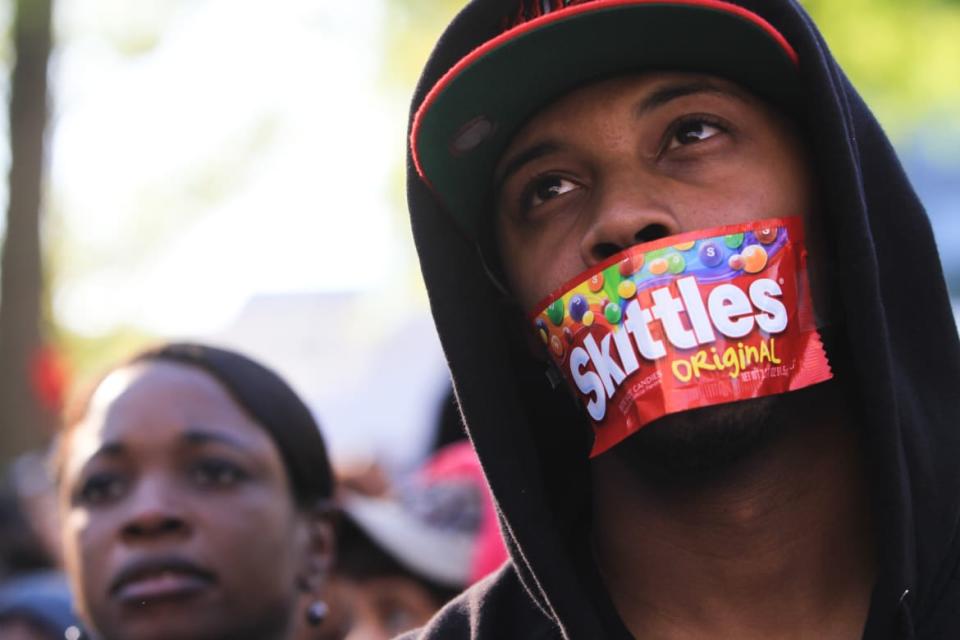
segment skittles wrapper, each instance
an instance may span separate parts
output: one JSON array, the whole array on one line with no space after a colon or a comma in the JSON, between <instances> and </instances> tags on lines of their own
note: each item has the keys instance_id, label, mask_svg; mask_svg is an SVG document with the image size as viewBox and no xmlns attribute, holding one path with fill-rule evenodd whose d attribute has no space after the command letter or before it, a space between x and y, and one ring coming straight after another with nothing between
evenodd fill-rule
<instances>
[{"instance_id":1,"label":"skittles wrapper","mask_svg":"<svg viewBox=\"0 0 960 640\"><path fill-rule=\"evenodd\" d=\"M553 359L592 420L595 437L591 457L600 454L649 423L670 413L797 390L830 379L832 375L814 318L806 274L806 254L800 217L770 219L686 233L629 248L578 276L539 304L530 319Z\"/></svg>"}]
</instances>

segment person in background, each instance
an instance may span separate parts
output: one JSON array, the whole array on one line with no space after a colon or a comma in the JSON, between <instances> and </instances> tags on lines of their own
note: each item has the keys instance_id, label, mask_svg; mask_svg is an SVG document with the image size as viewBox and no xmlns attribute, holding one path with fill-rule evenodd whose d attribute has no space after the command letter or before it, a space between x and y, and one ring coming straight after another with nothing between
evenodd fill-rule
<instances>
[{"instance_id":1,"label":"person in background","mask_svg":"<svg viewBox=\"0 0 960 640\"><path fill-rule=\"evenodd\" d=\"M79 623L73 613L70 593L65 578L58 569L58 541L51 545L55 525L47 512L49 483L42 454L31 453L20 457L13 464L0 493L0 640L25 640L62 639L76 640L81 637Z\"/></svg>"},{"instance_id":2,"label":"person in background","mask_svg":"<svg viewBox=\"0 0 960 640\"><path fill-rule=\"evenodd\" d=\"M333 555L333 530L330 513L333 480L323 440L314 418L292 389L274 372L240 354L200 344L169 344L139 354L111 370L68 418L54 460L61 518L64 560L79 614L93 637L102 640L281 640L292 637L295 615L306 615L319 625L327 609L319 594ZM298 605L304 596L312 601L303 612Z\"/></svg>"},{"instance_id":3,"label":"person in background","mask_svg":"<svg viewBox=\"0 0 960 640\"><path fill-rule=\"evenodd\" d=\"M424 624L436 611L464 589L497 569L507 558L497 523L495 511L476 456L467 441L442 448L411 478L384 493L363 493L359 488L376 488L382 483L354 478L340 483L342 515L337 534L338 552L328 592L331 611L328 621L313 635L304 630L300 640L317 639L382 640Z\"/></svg>"},{"instance_id":4,"label":"person in background","mask_svg":"<svg viewBox=\"0 0 960 640\"><path fill-rule=\"evenodd\" d=\"M32 526L27 515L24 511L20 496L13 483L4 483L0 488L0 580L5 580L24 573L47 570L53 566L53 560Z\"/></svg>"},{"instance_id":5,"label":"person in background","mask_svg":"<svg viewBox=\"0 0 960 640\"><path fill-rule=\"evenodd\" d=\"M29 527L32 537L40 547L49 565L58 567L62 564L60 554L60 528L57 518L56 493L49 467L50 451L56 444L51 445L22 454L16 458L10 468L10 480L18 500L19 507Z\"/></svg>"},{"instance_id":6,"label":"person in background","mask_svg":"<svg viewBox=\"0 0 960 640\"><path fill-rule=\"evenodd\" d=\"M73 610L68 585L60 574L53 572L35 572L13 578L0 586L0 637L4 640L80 640L83 635Z\"/></svg>"}]
</instances>

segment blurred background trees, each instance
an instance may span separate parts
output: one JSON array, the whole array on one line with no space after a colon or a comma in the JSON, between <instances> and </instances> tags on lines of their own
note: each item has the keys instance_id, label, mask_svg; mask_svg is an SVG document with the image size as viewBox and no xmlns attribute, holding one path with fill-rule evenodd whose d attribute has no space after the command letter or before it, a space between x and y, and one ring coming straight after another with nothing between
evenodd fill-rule
<instances>
[{"instance_id":1,"label":"blurred background trees","mask_svg":"<svg viewBox=\"0 0 960 640\"><path fill-rule=\"evenodd\" d=\"M955 132L960 115L960 0L913 0L906 2L895 0L801 0L820 27L834 54L893 137L900 142L914 133L918 124L935 118L939 125L950 122Z\"/></svg>"},{"instance_id":2,"label":"blurred background trees","mask_svg":"<svg viewBox=\"0 0 960 640\"><path fill-rule=\"evenodd\" d=\"M41 232L44 173L44 142L47 118L47 66L51 48L51 0L16 0L12 27L13 63L9 93L9 181L5 234L0 262L0 409L0 467L13 455L39 445L51 433L57 407L51 395L44 393L45 384L52 380L54 363L45 343L51 333L43 313L44 285Z\"/></svg>"}]
</instances>

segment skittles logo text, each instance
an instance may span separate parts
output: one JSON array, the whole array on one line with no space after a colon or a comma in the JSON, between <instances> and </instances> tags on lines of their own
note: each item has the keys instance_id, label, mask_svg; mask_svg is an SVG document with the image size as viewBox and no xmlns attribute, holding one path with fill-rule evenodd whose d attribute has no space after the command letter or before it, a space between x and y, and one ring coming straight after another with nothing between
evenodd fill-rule
<instances>
[{"instance_id":1,"label":"skittles logo text","mask_svg":"<svg viewBox=\"0 0 960 640\"><path fill-rule=\"evenodd\" d=\"M755 325L769 335L785 331L788 323L787 309L779 299L783 292L777 282L763 278L753 281L746 292L735 284L720 284L704 298L694 276L676 280L677 297L671 291L671 285L651 290L652 306L644 309L636 298L626 304L621 330L614 330L597 341L591 332L586 335L582 347L577 346L570 353L569 370L577 390L591 398L586 407L592 419L602 421L606 412L606 400L612 398L623 381L641 367L637 356L651 361L666 357L668 353L663 340L655 339L650 329L651 322L659 321L667 341L678 349L690 349L717 341L715 330L727 338L742 338L754 330ZM738 373L748 361L761 362L761 351L765 352L767 361L773 362L775 344L751 347L745 352L742 342L739 349L728 350L735 359L732 363L726 354L718 360L708 358L706 351L700 351L689 359L676 359L670 369L679 380L686 382L703 370L721 370L735 367Z\"/></svg>"},{"instance_id":2,"label":"skittles logo text","mask_svg":"<svg viewBox=\"0 0 960 640\"><path fill-rule=\"evenodd\" d=\"M605 450L644 425L668 413L790 391L828 379L831 374L813 318L805 277L805 253L801 218L780 218L684 234L633 247L591 270L548 299L531 318L554 361L592 418L596 437L593 455Z\"/></svg>"}]
</instances>

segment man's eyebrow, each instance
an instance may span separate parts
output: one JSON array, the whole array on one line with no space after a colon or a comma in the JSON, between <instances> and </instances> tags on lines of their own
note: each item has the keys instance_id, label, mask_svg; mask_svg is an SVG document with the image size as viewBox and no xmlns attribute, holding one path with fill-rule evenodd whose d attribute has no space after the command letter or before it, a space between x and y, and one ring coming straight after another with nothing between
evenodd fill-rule
<instances>
[{"instance_id":1,"label":"man's eyebrow","mask_svg":"<svg viewBox=\"0 0 960 640\"><path fill-rule=\"evenodd\" d=\"M522 150L515 154L504 164L502 169L495 175L494 182L494 195L499 194L503 185L510 176L518 171L521 167L530 162L544 156L556 152L561 149L561 145L555 141L549 140L545 140Z\"/></svg>"},{"instance_id":2,"label":"man's eyebrow","mask_svg":"<svg viewBox=\"0 0 960 640\"><path fill-rule=\"evenodd\" d=\"M248 453L251 449L250 445L228 434L219 432L215 432L199 428L193 428L186 431L181 435L181 439L189 446L200 446L208 444L222 444Z\"/></svg>"},{"instance_id":3,"label":"man's eyebrow","mask_svg":"<svg viewBox=\"0 0 960 640\"><path fill-rule=\"evenodd\" d=\"M635 116L640 117L679 98L702 93L707 93L730 97L739 98L736 92L726 89L706 80L696 80L688 82L669 84L656 90L641 100L634 108Z\"/></svg>"}]
</instances>

